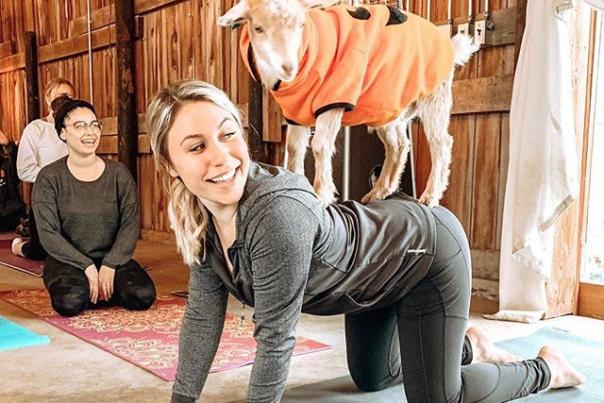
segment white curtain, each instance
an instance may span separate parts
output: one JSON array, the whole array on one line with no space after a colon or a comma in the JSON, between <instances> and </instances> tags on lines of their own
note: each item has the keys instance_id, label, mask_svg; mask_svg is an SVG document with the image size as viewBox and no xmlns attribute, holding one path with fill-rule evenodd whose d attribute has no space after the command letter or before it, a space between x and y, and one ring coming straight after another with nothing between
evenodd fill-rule
<instances>
[{"instance_id":1,"label":"white curtain","mask_svg":"<svg viewBox=\"0 0 604 403\"><path fill-rule=\"evenodd\" d=\"M559 216L578 195L577 166L571 73L571 61L569 25L571 10L560 11L563 7L557 8L565 1L539 0L529 0L527 4L526 25L515 75L510 116L510 157L504 206L500 262L500 312L488 318L531 322L541 319L547 308L545 282L549 277L552 264L554 222Z\"/></svg>"}]
</instances>

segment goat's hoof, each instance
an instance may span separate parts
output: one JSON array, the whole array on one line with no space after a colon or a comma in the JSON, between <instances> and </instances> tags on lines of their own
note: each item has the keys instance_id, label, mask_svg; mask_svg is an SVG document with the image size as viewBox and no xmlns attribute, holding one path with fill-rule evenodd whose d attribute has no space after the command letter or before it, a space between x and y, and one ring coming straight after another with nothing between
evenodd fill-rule
<instances>
[{"instance_id":1,"label":"goat's hoof","mask_svg":"<svg viewBox=\"0 0 604 403\"><path fill-rule=\"evenodd\" d=\"M378 200L382 200L390 194L390 193L392 193L385 189L373 188L370 192L363 196L361 200L362 203L366 204L366 203Z\"/></svg>"},{"instance_id":2,"label":"goat's hoof","mask_svg":"<svg viewBox=\"0 0 604 403\"><path fill-rule=\"evenodd\" d=\"M439 205L439 198L434 197L430 195L424 194L420 197L419 202L426 205L430 207L435 207Z\"/></svg>"},{"instance_id":3,"label":"goat's hoof","mask_svg":"<svg viewBox=\"0 0 604 403\"><path fill-rule=\"evenodd\" d=\"M315 190L317 197L323 206L327 206L337 201L335 194L335 188L334 190L326 189L322 189L320 188Z\"/></svg>"},{"instance_id":4,"label":"goat's hoof","mask_svg":"<svg viewBox=\"0 0 604 403\"><path fill-rule=\"evenodd\" d=\"M331 195L317 195L318 198L321 203L324 207L326 207L331 204L335 203L337 200L335 196Z\"/></svg>"}]
</instances>

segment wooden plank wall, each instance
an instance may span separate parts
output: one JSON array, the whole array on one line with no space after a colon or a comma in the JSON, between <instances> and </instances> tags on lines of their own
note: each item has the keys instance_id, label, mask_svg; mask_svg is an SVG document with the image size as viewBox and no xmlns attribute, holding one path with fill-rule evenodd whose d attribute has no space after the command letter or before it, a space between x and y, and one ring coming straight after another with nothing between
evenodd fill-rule
<instances>
[{"instance_id":1,"label":"wooden plank wall","mask_svg":"<svg viewBox=\"0 0 604 403\"><path fill-rule=\"evenodd\" d=\"M238 33L216 26L216 19L234 4L235 0L208 1L204 0L135 0L135 7L140 35L135 44L137 71L136 81L137 109L140 114L145 112L147 102L159 88L172 81L188 78L197 78L210 82L223 89L239 104L247 104L248 76L238 54ZM25 80L22 58L24 50L23 34L27 29L37 32L40 60L40 95L48 81L59 75L74 82L77 97L89 99L89 87L86 23L86 0L0 0L0 44L17 39L13 55L0 57L0 127L14 140L18 140L26 123ZM91 0L93 39L93 100L98 116L109 120L116 115L114 29L113 0ZM148 139L144 134L139 137L139 185L142 232L144 237L161 238L170 231L166 214L167 203L150 153ZM111 158L116 158L117 140L114 130L105 130L99 152ZM41 114L48 114L46 105L41 105Z\"/></svg>"},{"instance_id":2,"label":"wooden plank wall","mask_svg":"<svg viewBox=\"0 0 604 403\"><path fill-rule=\"evenodd\" d=\"M247 102L248 75L241 62L237 48L238 33L216 27L216 18L229 8L236 0L135 0L135 7L142 36L136 41L136 84L138 113L144 113L147 101L162 86L174 80L196 77L213 83L222 88L241 105ZM459 217L470 239L474 260L475 289L479 294L496 299L502 209L508 154L509 105L506 100L500 112L474 114L462 111L451 118L450 131L454 138L450 184L443 203ZM86 26L86 0L0 0L0 44L14 39L15 55L0 58L0 126L16 141L26 123L24 72L19 59L24 50L23 31L36 30L42 58L39 70L41 92L48 79L62 75L74 82L78 96L87 99L89 94L87 53L75 53ZM110 118L116 115L114 70L115 56L113 45L115 34L111 29L112 13L111 0L91 0L96 44L93 54L93 80L94 102L100 118ZM139 182L143 236L161 238L169 229L165 212L166 202L148 147L148 140L143 134L139 139ZM514 44L483 48L467 65L456 72L455 80L500 78L514 73ZM419 191L423 191L430 167L429 152L420 125L414 127L415 160ZM433 0L430 5L432 21L444 21L447 15L447 0ZM468 14L468 0L452 0L452 17L461 18ZM103 137L101 151L109 155L116 153L115 131ZM428 0L410 0L411 11L422 16L427 14ZM491 11L515 6L515 0L490 0ZM479 0L474 0L474 15L479 15ZM67 56L55 61L51 55L61 53ZM282 150L278 143L269 150ZM47 113L46 105L41 105L42 113Z\"/></svg>"}]
</instances>

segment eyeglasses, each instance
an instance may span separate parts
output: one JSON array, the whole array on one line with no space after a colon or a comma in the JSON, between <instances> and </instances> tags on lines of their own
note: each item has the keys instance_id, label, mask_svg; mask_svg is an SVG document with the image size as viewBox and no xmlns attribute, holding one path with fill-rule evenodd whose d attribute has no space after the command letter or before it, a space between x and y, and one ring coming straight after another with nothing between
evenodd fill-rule
<instances>
[{"instance_id":1,"label":"eyeglasses","mask_svg":"<svg viewBox=\"0 0 604 403\"><path fill-rule=\"evenodd\" d=\"M82 134L88 132L88 130L92 131L94 133L100 133L102 129L103 126L101 122L97 121L93 121L89 123L87 123L83 121L78 121L71 124L65 124L64 127L73 126L75 130Z\"/></svg>"}]
</instances>

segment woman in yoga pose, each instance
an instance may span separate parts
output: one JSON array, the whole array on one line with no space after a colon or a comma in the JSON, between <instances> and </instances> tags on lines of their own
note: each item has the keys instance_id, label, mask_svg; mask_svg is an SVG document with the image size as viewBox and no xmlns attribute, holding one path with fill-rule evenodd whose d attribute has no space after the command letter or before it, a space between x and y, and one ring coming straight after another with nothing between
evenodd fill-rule
<instances>
[{"instance_id":1,"label":"woman in yoga pose","mask_svg":"<svg viewBox=\"0 0 604 403\"><path fill-rule=\"evenodd\" d=\"M169 215L179 249L190 268L189 295L180 336L179 363L171 401L192 403L199 397L217 349L223 327L229 292L246 305L253 306L257 351L248 390L248 402L279 402L285 389L291 355L295 345L296 327L301 312L323 315L346 314L345 326L349 370L359 389L378 390L403 381L408 402L502 402L547 389L577 385L584 381L554 348L544 347L534 359L504 364L472 363L473 348L485 349L485 344L474 330L464 338L468 321L471 285L470 252L464 230L454 215L443 207L430 208L403 194L364 205L353 201L322 207L306 178L283 169L250 161L239 111L222 91L204 82L192 80L175 83L161 90L151 101L147 114L149 135L157 166L168 182L170 198ZM508 361L508 356L487 346L481 358Z\"/></svg>"}]
</instances>

